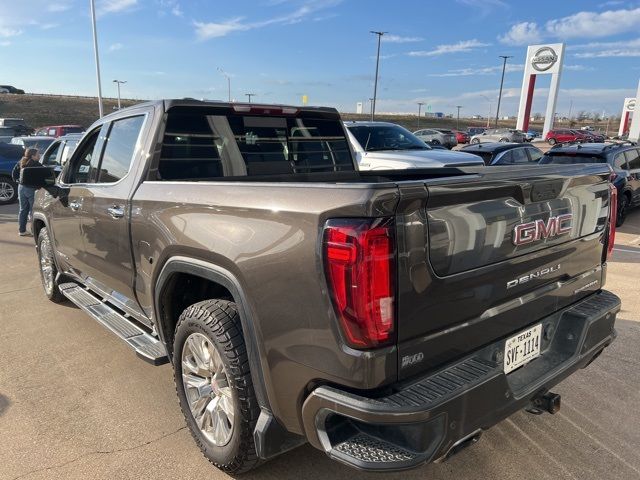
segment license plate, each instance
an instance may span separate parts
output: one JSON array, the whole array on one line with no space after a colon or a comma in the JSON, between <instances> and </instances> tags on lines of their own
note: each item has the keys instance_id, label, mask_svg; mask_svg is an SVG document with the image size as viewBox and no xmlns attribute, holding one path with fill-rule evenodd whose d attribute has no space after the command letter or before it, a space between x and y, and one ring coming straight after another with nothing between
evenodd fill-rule
<instances>
[{"instance_id":1,"label":"license plate","mask_svg":"<svg viewBox=\"0 0 640 480\"><path fill-rule=\"evenodd\" d=\"M506 340L504 355L504 372L509 373L536 358L540 355L540 349L542 325L539 324Z\"/></svg>"}]
</instances>

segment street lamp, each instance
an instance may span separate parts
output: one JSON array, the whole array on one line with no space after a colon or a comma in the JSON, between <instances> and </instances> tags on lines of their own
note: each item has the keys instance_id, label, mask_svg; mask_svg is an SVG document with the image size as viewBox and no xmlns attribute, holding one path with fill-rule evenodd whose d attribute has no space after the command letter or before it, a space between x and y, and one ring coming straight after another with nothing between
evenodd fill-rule
<instances>
[{"instance_id":1,"label":"street lamp","mask_svg":"<svg viewBox=\"0 0 640 480\"><path fill-rule=\"evenodd\" d=\"M372 103L371 117L371 121L374 121L375 114L375 110L377 94L377 88L379 67L380 51L381 43L381 39L384 34L389 32L375 31L370 31L370 33L377 35L378 39L377 48L376 67L375 74L374 87L374 91Z\"/></svg>"},{"instance_id":2,"label":"street lamp","mask_svg":"<svg viewBox=\"0 0 640 480\"><path fill-rule=\"evenodd\" d=\"M500 55L502 56L498 56L503 59L503 63L502 74L499 93L496 111L495 128L499 127L498 126L499 113L502 93L503 89L503 85L505 72L506 68L506 63L508 58L512 58L514 56L506 56Z\"/></svg>"},{"instance_id":3,"label":"street lamp","mask_svg":"<svg viewBox=\"0 0 640 480\"><path fill-rule=\"evenodd\" d=\"M486 99L489 103L489 112L487 118L487 123L486 128L489 128L490 126L490 121L492 106L492 100L488 97L485 95L481 94L482 97Z\"/></svg>"},{"instance_id":4,"label":"street lamp","mask_svg":"<svg viewBox=\"0 0 640 480\"><path fill-rule=\"evenodd\" d=\"M422 105L424 105L424 102L417 102L418 106L418 119L417 126L418 130L420 128L420 124L421 110Z\"/></svg>"},{"instance_id":5,"label":"street lamp","mask_svg":"<svg viewBox=\"0 0 640 480\"><path fill-rule=\"evenodd\" d=\"M254 93L247 93L244 95L248 97L248 103L251 103L251 98L252 96L256 96L256 94Z\"/></svg>"},{"instance_id":6,"label":"street lamp","mask_svg":"<svg viewBox=\"0 0 640 480\"><path fill-rule=\"evenodd\" d=\"M90 0L90 5L92 25L93 38L96 69L98 96L99 116L102 117L103 115L103 107L101 87L100 68L99 61L99 57L97 35L96 21L95 8L95 0Z\"/></svg>"},{"instance_id":7,"label":"street lamp","mask_svg":"<svg viewBox=\"0 0 640 480\"><path fill-rule=\"evenodd\" d=\"M456 106L457 110L457 115L456 130L459 130L459 125L460 113L460 109L464 107L460 105L458 105Z\"/></svg>"},{"instance_id":8,"label":"street lamp","mask_svg":"<svg viewBox=\"0 0 640 480\"><path fill-rule=\"evenodd\" d=\"M123 81L115 79L112 81L117 84L117 102L118 100L117 107L119 111L121 108L121 104L120 85L122 84L126 84L127 82L128 81Z\"/></svg>"},{"instance_id":9,"label":"street lamp","mask_svg":"<svg viewBox=\"0 0 640 480\"><path fill-rule=\"evenodd\" d=\"M228 101L231 102L231 79L230 75L225 72L221 67L217 67L217 69L222 75L226 77L228 86Z\"/></svg>"}]
</instances>

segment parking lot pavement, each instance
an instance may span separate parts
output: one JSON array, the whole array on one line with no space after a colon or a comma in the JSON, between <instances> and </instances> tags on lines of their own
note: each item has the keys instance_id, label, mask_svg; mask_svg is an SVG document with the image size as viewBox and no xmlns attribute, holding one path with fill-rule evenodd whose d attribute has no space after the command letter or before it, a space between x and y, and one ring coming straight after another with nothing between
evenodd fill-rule
<instances>
[{"instance_id":1,"label":"parking lot pavement","mask_svg":"<svg viewBox=\"0 0 640 480\"><path fill-rule=\"evenodd\" d=\"M207 463L187 432L176 400L170 366L153 367L137 359L132 350L72 305L48 303L40 287L33 238L17 237L16 206L0 207L0 315L0 479L158 479L229 478ZM640 479L640 414L640 314L638 294L640 283L640 211L633 212L617 235L617 247L608 268L607 288L621 296L624 304L617 323L619 338L597 361L553 389L563 397L559 414L536 416L520 412L485 433L480 442L442 464L425 466L408 472L384 475L388 479L560 479ZM306 445L269 462L243 479L347 478L353 480L382 477L358 472L329 460L324 454Z\"/></svg>"}]
</instances>

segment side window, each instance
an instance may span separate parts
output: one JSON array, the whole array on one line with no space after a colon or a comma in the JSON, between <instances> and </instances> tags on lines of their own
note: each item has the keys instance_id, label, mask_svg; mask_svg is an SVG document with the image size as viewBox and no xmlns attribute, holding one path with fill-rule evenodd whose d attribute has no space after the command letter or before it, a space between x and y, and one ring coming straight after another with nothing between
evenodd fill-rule
<instances>
[{"instance_id":1,"label":"side window","mask_svg":"<svg viewBox=\"0 0 640 480\"><path fill-rule=\"evenodd\" d=\"M628 162L628 166L629 170L635 170L640 169L640 150L636 149L632 149L634 150L629 150L624 153Z\"/></svg>"},{"instance_id":2,"label":"side window","mask_svg":"<svg viewBox=\"0 0 640 480\"><path fill-rule=\"evenodd\" d=\"M512 153L513 163L516 164L525 164L529 162L529 159L526 152L525 148L516 148L511 151Z\"/></svg>"},{"instance_id":3,"label":"side window","mask_svg":"<svg viewBox=\"0 0 640 480\"><path fill-rule=\"evenodd\" d=\"M503 153L503 154L495 164L496 165L506 165L513 164L514 162L513 154L513 150L510 150Z\"/></svg>"},{"instance_id":4,"label":"side window","mask_svg":"<svg viewBox=\"0 0 640 480\"><path fill-rule=\"evenodd\" d=\"M137 145L137 141L144 121L144 115L115 120L111 125L107 136L98 178L98 183L115 183L124 177L128 172Z\"/></svg>"},{"instance_id":5,"label":"side window","mask_svg":"<svg viewBox=\"0 0 640 480\"><path fill-rule=\"evenodd\" d=\"M619 153L621 154L616 155L614 159L614 168L627 170L629 169L626 160L624 153Z\"/></svg>"},{"instance_id":6,"label":"side window","mask_svg":"<svg viewBox=\"0 0 640 480\"><path fill-rule=\"evenodd\" d=\"M61 153L61 155L58 155L58 162L63 166L65 165L67 161L74 151L76 146L77 146L77 142L69 140L65 144L64 148Z\"/></svg>"},{"instance_id":7,"label":"side window","mask_svg":"<svg viewBox=\"0 0 640 480\"><path fill-rule=\"evenodd\" d=\"M49 129L46 135L51 136L56 136L56 129L54 128L50 128L52 129Z\"/></svg>"},{"instance_id":8,"label":"side window","mask_svg":"<svg viewBox=\"0 0 640 480\"><path fill-rule=\"evenodd\" d=\"M527 150L529 154L531 163L532 162L538 162L543 155L542 152L536 149L532 148L528 148Z\"/></svg>"},{"instance_id":9,"label":"side window","mask_svg":"<svg viewBox=\"0 0 640 480\"><path fill-rule=\"evenodd\" d=\"M51 147L45 154L43 157L42 162L43 165L59 165L56 157L61 148L62 142L55 142Z\"/></svg>"},{"instance_id":10,"label":"side window","mask_svg":"<svg viewBox=\"0 0 640 480\"><path fill-rule=\"evenodd\" d=\"M74 162L71 166L66 178L67 183L89 183L94 181L96 171L98 166L99 158L99 153L98 149L101 142L98 141L101 128L96 128L85 140L85 142L80 146L80 150L74 158Z\"/></svg>"}]
</instances>

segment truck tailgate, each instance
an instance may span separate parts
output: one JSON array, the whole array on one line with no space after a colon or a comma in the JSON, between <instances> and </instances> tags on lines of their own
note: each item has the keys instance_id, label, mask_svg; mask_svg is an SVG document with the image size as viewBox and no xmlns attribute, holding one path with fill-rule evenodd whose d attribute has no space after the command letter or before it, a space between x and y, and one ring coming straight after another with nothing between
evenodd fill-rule
<instances>
[{"instance_id":1,"label":"truck tailgate","mask_svg":"<svg viewBox=\"0 0 640 480\"><path fill-rule=\"evenodd\" d=\"M540 319L601 288L604 281L603 254L609 206L608 167L583 165L558 167L490 167L478 170L478 175L430 181L422 185L400 185L401 200L397 211L398 277L398 319L399 377L404 378L430 369L498 339L516 333Z\"/></svg>"}]
</instances>

